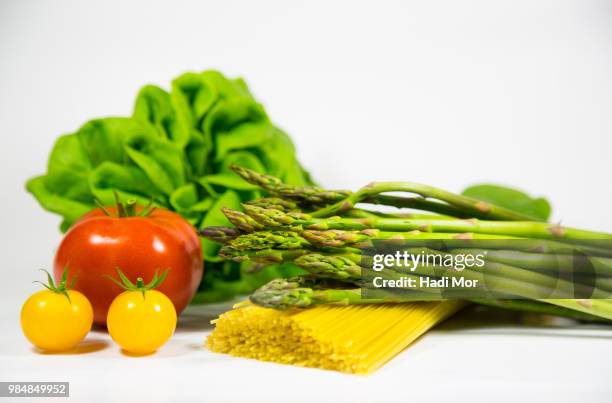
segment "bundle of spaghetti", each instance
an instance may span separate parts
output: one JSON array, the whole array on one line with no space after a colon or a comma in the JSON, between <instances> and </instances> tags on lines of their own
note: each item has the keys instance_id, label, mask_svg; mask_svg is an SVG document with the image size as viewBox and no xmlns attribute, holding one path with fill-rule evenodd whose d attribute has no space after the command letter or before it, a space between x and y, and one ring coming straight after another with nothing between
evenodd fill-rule
<instances>
[{"instance_id":1,"label":"bundle of spaghetti","mask_svg":"<svg viewBox=\"0 0 612 403\"><path fill-rule=\"evenodd\" d=\"M375 371L403 350L430 329L457 311L465 304L461 300L447 301L358 305L322 305L309 309L295 309L284 311L260 307L247 302L240 304L213 321L216 327L205 343L211 351L237 356L300 366L313 367L352 373L366 374Z\"/></svg>"}]
</instances>

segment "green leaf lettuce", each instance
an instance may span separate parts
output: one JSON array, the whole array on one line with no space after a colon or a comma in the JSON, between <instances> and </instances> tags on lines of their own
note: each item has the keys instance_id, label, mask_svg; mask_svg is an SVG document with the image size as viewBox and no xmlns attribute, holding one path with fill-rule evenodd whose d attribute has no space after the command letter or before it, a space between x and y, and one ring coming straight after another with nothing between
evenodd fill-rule
<instances>
[{"instance_id":1,"label":"green leaf lettuce","mask_svg":"<svg viewBox=\"0 0 612 403\"><path fill-rule=\"evenodd\" d=\"M220 211L221 207L239 208L241 202L261 196L258 189L244 182L230 171L229 165L236 164L273 175L292 185L312 184L309 177L296 158L294 147L289 137L271 122L262 105L257 102L242 79L229 79L217 71L205 71L201 73L186 73L173 80L170 91L151 85L144 86L137 95L132 117L114 117L90 120L74 133L59 136L49 157L46 174L30 179L25 186L44 209L63 216L61 228L64 232L81 216L95 207L95 198L104 204L113 204L115 191L123 198L133 198L144 204L152 198L156 205L178 212L196 227L228 224ZM218 261L216 245L203 242L206 265L205 277L196 300L203 301L231 298L237 293L247 293L275 276L295 274L297 269L284 266L272 266L257 274L248 274L244 264Z\"/></svg>"}]
</instances>

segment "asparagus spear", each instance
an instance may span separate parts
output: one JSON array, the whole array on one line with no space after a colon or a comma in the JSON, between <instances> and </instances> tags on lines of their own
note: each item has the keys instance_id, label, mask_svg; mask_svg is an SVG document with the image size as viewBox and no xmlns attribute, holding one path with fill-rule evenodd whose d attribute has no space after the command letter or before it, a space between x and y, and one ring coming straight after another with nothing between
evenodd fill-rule
<instances>
[{"instance_id":1,"label":"asparagus spear","mask_svg":"<svg viewBox=\"0 0 612 403\"><path fill-rule=\"evenodd\" d=\"M392 241L397 240L438 240L442 241L446 240L466 240L483 239L489 241L495 239L520 239L516 237L506 236L496 236L468 233L424 233L418 230L406 232L386 232L375 229L355 230L351 231L347 230L305 230L299 233L313 245L342 247L349 245L362 244L368 241L374 240L388 240ZM541 246L539 242L532 245L521 245L524 247L532 247ZM440 245L444 245L443 241Z\"/></svg>"},{"instance_id":2,"label":"asparagus spear","mask_svg":"<svg viewBox=\"0 0 612 403\"><path fill-rule=\"evenodd\" d=\"M390 218L407 218L450 219L456 218L448 215L416 214L402 214L386 213L378 211L373 211L365 209L355 208L344 213L343 216L353 218L379 218L383 217ZM276 197L265 197L246 202L245 204L268 209L273 209L285 212L299 212L300 208L295 202ZM376 203L381 205L384 201L380 201ZM448 210L440 209L438 210L448 212Z\"/></svg>"},{"instance_id":3,"label":"asparagus spear","mask_svg":"<svg viewBox=\"0 0 612 403\"><path fill-rule=\"evenodd\" d=\"M387 298L365 299L361 298L361 289L333 288L316 289L299 277L291 279L276 279L258 289L251 295L250 300L257 305L277 309L304 308L324 304L334 303L341 304L367 304L399 302ZM612 321L612 304L610 300L578 300L556 299L537 300L553 306L547 308L534 301L521 301L522 309L543 313L545 311L555 315L568 316L567 310L581 312L589 316L584 318L601 318ZM569 316L576 318L576 314L572 312ZM496 300L490 300L493 305Z\"/></svg>"},{"instance_id":4,"label":"asparagus spear","mask_svg":"<svg viewBox=\"0 0 612 403\"><path fill-rule=\"evenodd\" d=\"M236 262L251 261L258 263L274 264L276 263L291 262L300 256L312 252L304 249L286 249L288 250L270 249L248 250L236 249L226 245L221 248L219 252L219 256L225 259L236 261Z\"/></svg>"},{"instance_id":5,"label":"asparagus spear","mask_svg":"<svg viewBox=\"0 0 612 403\"><path fill-rule=\"evenodd\" d=\"M540 298L554 291L559 296L565 296L570 292L580 295L588 295L594 298L610 298L610 292L599 286L595 287L569 281L564 279L506 264L486 261L484 266L477 271L471 270L461 271L460 275L467 279L478 280L478 284L484 287L481 292L495 291L498 296L502 292L532 299ZM294 263L313 274L328 276L332 273L344 272L355 273L354 280L360 279L367 280L356 275L373 275L371 270L360 271L362 267L369 268L369 263L359 258L358 254L339 255L330 258L320 254L313 253L303 255L296 259ZM377 275L397 272L401 276L419 275L429 277L453 276L460 274L452 268L420 263L408 271L404 268L387 267L387 270L377 273ZM427 250L428 255L444 254L438 251ZM322 266L326 271L321 271ZM390 277L396 279L400 277Z\"/></svg>"},{"instance_id":6,"label":"asparagus spear","mask_svg":"<svg viewBox=\"0 0 612 403\"><path fill-rule=\"evenodd\" d=\"M308 186L296 187L284 184L280 179L269 175L262 174L252 170L236 165L232 165L231 169L245 180L250 183L260 187L273 194L282 196L289 199L296 199L306 201L310 203L322 203L324 204L341 200L348 196L351 192L343 190L327 190L313 186Z\"/></svg>"},{"instance_id":7,"label":"asparagus spear","mask_svg":"<svg viewBox=\"0 0 612 403\"><path fill-rule=\"evenodd\" d=\"M327 250L337 254L332 256L318 255L313 255L309 249L298 249L287 251L271 249L259 250L260 236L254 237L250 234L242 237L243 241L222 249L221 256L239 261L246 260L267 263L275 263L292 261L313 274L321 276L347 280L358 280L361 268L357 265L361 260L360 249L350 248L331 248ZM497 273L503 273L503 277L488 275L488 281L497 281L497 290L509 290L519 282L519 296L535 298L542 292L546 290L561 289L565 292L574 288L576 292L589 293L593 290L594 294L587 294L597 298L609 298L609 293L603 292L598 289L609 290L610 288L602 285L599 277L595 278L597 288L592 290L578 283L573 284L563 280L520 269L520 261L517 267L487 262L488 267L495 264ZM268 243L264 246L273 246L288 243L294 248L301 247L308 247L300 237L293 237L288 240L282 238L290 233L272 233L266 234L262 232L257 234L262 236ZM431 273L431 268L426 268L425 272L420 271L419 274L425 275ZM471 273L473 279L483 280L482 278ZM549 257L543 256L543 260L550 261ZM248 240L254 240L255 244L249 244ZM506 256L506 263L517 263L512 261L508 261ZM295 246L290 243L297 239ZM537 287L533 290L531 286ZM533 258L537 258L537 254Z\"/></svg>"},{"instance_id":8,"label":"asparagus spear","mask_svg":"<svg viewBox=\"0 0 612 403\"><path fill-rule=\"evenodd\" d=\"M486 218L488 215L471 212L467 212L461 209L451 205L433 200L429 200L422 197L403 197L391 195L380 195L367 196L360 202L367 204L382 205L400 208L405 208L428 211L453 217L464 218Z\"/></svg>"},{"instance_id":9,"label":"asparagus spear","mask_svg":"<svg viewBox=\"0 0 612 403\"><path fill-rule=\"evenodd\" d=\"M481 254L486 252L488 261L509 264L523 268L545 272L577 274L577 270L581 269L581 265L589 264L592 269L592 275L601 278L608 278L612 277L612 259L608 258L592 256L584 256L568 254L549 254L537 253L515 250L495 250L475 249L472 248L468 249L452 249L452 253L464 253Z\"/></svg>"},{"instance_id":10,"label":"asparagus spear","mask_svg":"<svg viewBox=\"0 0 612 403\"><path fill-rule=\"evenodd\" d=\"M260 231L239 236L227 242L227 245L232 248L237 250L258 249L267 249L271 248L280 249L298 249L309 245L308 241L300 236L296 232L288 231Z\"/></svg>"},{"instance_id":11,"label":"asparagus spear","mask_svg":"<svg viewBox=\"0 0 612 403\"><path fill-rule=\"evenodd\" d=\"M324 204L340 202L352 194L349 190L328 190L313 186L295 187L284 183L278 178L235 165L231 165L231 169L248 182L264 189L272 194L310 204ZM438 201L428 200L424 197L402 197L391 195L372 194L364 196L361 202L371 204L385 205L400 208L409 208L423 210L461 218L473 217L484 218L488 216L488 211L478 212L472 211L468 212L460 208ZM264 208L265 206L254 202Z\"/></svg>"},{"instance_id":12,"label":"asparagus spear","mask_svg":"<svg viewBox=\"0 0 612 403\"><path fill-rule=\"evenodd\" d=\"M343 230L304 230L299 233L313 245L342 247L352 245L363 247L371 245L371 240L407 240L440 241L441 247L449 247L453 245L453 241L470 241L469 248L506 249L545 254L572 254L581 252L593 256L612 256L612 248L599 248L600 241L596 239L597 246L568 245L562 242L542 239L524 238L515 236L482 234L468 232L464 233L433 233L416 230L405 232L387 232L373 229L347 231Z\"/></svg>"},{"instance_id":13,"label":"asparagus spear","mask_svg":"<svg viewBox=\"0 0 612 403\"><path fill-rule=\"evenodd\" d=\"M275 262L297 257L296 263L312 273L343 279L348 278L342 273L337 273L337 269L349 261L343 256L305 255L307 251L287 255L274 250L293 249L313 249L313 244L320 249L335 252L347 252L347 244L362 241L361 236L369 237L374 236L379 237L380 233L370 233L366 230L359 232L330 230L326 231L303 231L304 238L292 231L261 231L242 235L226 241L227 246L221 250L221 255L237 261L252 260L259 262ZM541 273L523 269L526 260L531 267L542 269L555 263L556 256L548 256L540 254L502 255L486 249L493 256L493 260L488 260L484 268L491 269L490 272L504 273L504 278L516 279L550 289L572 290L595 297L609 297L607 293L601 293L598 289L606 290L610 288L601 283L599 276L590 276L588 285L576 278L573 284L557 276L550 277L545 270ZM216 227L208 230L213 236L224 235L231 231ZM360 258L358 253L353 253L350 260L357 266ZM430 255L442 253L421 247L416 252L425 251ZM573 262L573 256L563 256L566 265ZM348 271L356 275L360 274L359 267ZM414 253L414 247L407 246L403 249ZM326 242L324 236L333 236L332 242ZM598 286L594 291L587 287L592 284ZM452 250L447 253L461 253L461 250ZM526 240L530 246L536 240ZM534 297L534 293L527 296ZM479 251L484 254L484 250Z\"/></svg>"},{"instance_id":14,"label":"asparagus spear","mask_svg":"<svg viewBox=\"0 0 612 403\"><path fill-rule=\"evenodd\" d=\"M301 277L290 279L276 279L271 281L258 289L250 296L250 300L255 304L265 307L283 310L293 308L304 308L329 303L351 304L378 303L387 302L382 299L378 300L362 300L360 289L349 289L327 288L316 289Z\"/></svg>"},{"instance_id":15,"label":"asparagus spear","mask_svg":"<svg viewBox=\"0 0 612 403\"><path fill-rule=\"evenodd\" d=\"M252 232L263 229L266 227L249 216L243 213L229 208L223 207L221 210L223 214L227 217L229 221L239 229L244 232Z\"/></svg>"},{"instance_id":16,"label":"asparagus spear","mask_svg":"<svg viewBox=\"0 0 612 403\"><path fill-rule=\"evenodd\" d=\"M346 254L326 255L309 253L298 257L294 261L295 264L303 268L315 279L323 278L336 280L350 283L368 285L364 283L366 279L362 275L362 267L357 264L360 258L357 254ZM418 280L419 276L411 273L402 274L392 270L375 274L383 279L390 280L397 280L403 277L412 278ZM442 288L431 287L420 292L427 295L427 299L435 298L439 299L443 290Z\"/></svg>"},{"instance_id":17,"label":"asparagus spear","mask_svg":"<svg viewBox=\"0 0 612 403\"><path fill-rule=\"evenodd\" d=\"M319 230L335 229L348 230L378 229L384 231L406 232L417 230L425 232L477 233L504 236L513 236L570 241L574 243L608 248L612 247L612 234L596 232L538 222L522 221L488 221L475 219L463 220L435 220L419 219L375 218L358 219L348 218L316 218L309 214L297 213L285 213L277 210L267 209L256 206L244 205L246 214L265 227L292 227Z\"/></svg>"},{"instance_id":18,"label":"asparagus spear","mask_svg":"<svg viewBox=\"0 0 612 403\"><path fill-rule=\"evenodd\" d=\"M278 210L286 212L293 211L298 211L299 209L298 205L293 201L280 198L276 197L267 197L253 200L246 202L246 204L258 206L264 208L269 208Z\"/></svg>"},{"instance_id":19,"label":"asparagus spear","mask_svg":"<svg viewBox=\"0 0 612 403\"><path fill-rule=\"evenodd\" d=\"M219 227L211 227L202 233L210 235L212 239L222 238L227 246L221 250L222 256L238 261L249 260L260 262L276 262L288 256L278 252L269 251L289 249L325 250L337 253L341 252L349 253L349 245L362 241L371 236L380 237L379 233L367 233L368 230L357 232L350 232L333 230L323 231L304 231L301 236L294 232L288 231L262 231L246 234L229 239L227 234L236 235L229 228ZM562 269L574 268L574 257L567 255L550 255L504 251L469 249L470 253L487 253L486 269L494 267L495 271L518 275L523 274L529 276L528 280L535 284L549 284L544 281L550 279L547 269L558 267L560 261L563 265ZM609 263L610 259L595 261L597 272L592 273L591 277L585 279L605 290L610 288L602 285L600 280L603 276L612 274L612 267L604 265L604 261ZM407 245L402 249L414 253L419 253L426 250L428 254L441 253L421 246L417 248ZM359 263L360 257L360 248L351 248L356 252L351 255L353 263ZM526 246L532 249L540 246L537 240L526 240ZM464 253L464 249L451 249L448 253ZM508 242L503 247L526 247ZM334 263L338 256L332 256L325 264ZM300 256L309 252L306 251L290 255L290 257ZM311 260L305 258L295 263L302 264ZM564 284L563 289L570 289L571 284ZM535 268L541 270L542 274L531 271ZM575 283L582 283L580 278L576 278ZM560 282L562 278L555 277L555 281ZM325 259L319 254L319 260ZM259 249L267 251L259 253ZM524 270L525 266L532 270ZM330 242L326 237L332 237ZM338 262L343 262L343 256ZM585 286L576 286L581 289Z\"/></svg>"},{"instance_id":20,"label":"asparagus spear","mask_svg":"<svg viewBox=\"0 0 612 403\"><path fill-rule=\"evenodd\" d=\"M560 240L581 246L582 250L606 256L611 256L612 235L528 221L533 218L493 205L431 187L412 183L374 183L356 192L326 190L315 187L294 187L284 184L276 178L236 167L237 172L246 179L283 198L276 197L257 200L243 205L247 214L225 209L224 213L240 231L254 234L238 235L238 231L220 228L203 231L203 235L225 245L221 251L222 256L238 260L249 260L269 262L294 261L319 276L333 277L347 281L356 281L360 252L358 248L375 237L391 239L397 238L408 239L437 237L449 239L510 238L532 237L543 238L530 240L540 244L531 251L556 251L569 246L555 241ZM254 298L277 293L276 298L289 289L297 297L286 301L282 298L278 301L285 306L305 306L301 297L307 296L313 304L332 302L359 303L374 303L372 299L361 302L350 289L319 285L306 292L309 283L300 280L299 287L290 285L263 287L268 294L255 293ZM504 220L500 222L449 219L445 217L400 217L353 208L358 203L383 204L406 208L416 208L461 218L470 217ZM532 272L526 277L521 269L508 264L514 261L501 261L511 268L507 271L513 278L494 279L518 295L524 295L537 287L538 280L549 280L546 276L534 278ZM610 318L612 302L602 300L557 300L545 302L576 311L587 312ZM395 191L414 193L420 197L400 197L383 194ZM532 304L540 309L547 306L536 301L520 301L526 310ZM316 208L312 214L301 214L300 208ZM322 251L317 259L312 256L313 249ZM269 232L270 229L286 229L285 233ZM329 217L337 214L344 214L352 217ZM344 230L318 233L314 230ZM442 233L429 234L422 231L434 231ZM378 302L390 302L385 298Z\"/></svg>"},{"instance_id":21,"label":"asparagus spear","mask_svg":"<svg viewBox=\"0 0 612 403\"><path fill-rule=\"evenodd\" d=\"M423 233L417 230L401 233L385 232L373 229L358 231L328 230L321 231L315 230L307 230L300 232L301 237L315 247L326 247L363 246L368 241L373 239L380 240L442 240L477 240L468 244L471 249L481 247L489 249L507 249L534 253L511 256L515 260L520 257L522 262L519 266L530 268L537 266L541 268L559 267L559 263L565 267L573 263L572 256L561 258L561 254L570 254L582 251L591 255L602 254L602 250L585 247L577 247L546 240L531 239L500 235L496 236L468 233ZM226 244L239 237L244 237L242 241L248 239L257 239L266 237L277 242L281 243L286 241L278 235L282 232L277 231L273 234L266 236L267 231L259 231L256 236L252 237L242 234L234 228L217 226L203 229L199 231L200 235L218 243ZM612 259L608 258L589 256L599 276L612 275ZM503 259L505 251L501 250L499 254L489 254L490 260ZM253 244L246 243L242 244L237 241L234 245L241 244L243 249L257 249ZM492 239L501 240L510 239L513 241L491 243ZM291 233L284 231L282 236L295 237ZM554 253L554 256L547 256L546 253ZM274 247L274 242L270 242L270 247Z\"/></svg>"},{"instance_id":22,"label":"asparagus spear","mask_svg":"<svg viewBox=\"0 0 612 403\"><path fill-rule=\"evenodd\" d=\"M484 299L476 299L471 301L477 304L510 310L535 313L569 318L582 321L608 323L609 320L601 317L590 315L590 314L556 305L545 303L539 301L514 299L508 300Z\"/></svg>"},{"instance_id":23,"label":"asparagus spear","mask_svg":"<svg viewBox=\"0 0 612 403\"><path fill-rule=\"evenodd\" d=\"M226 244L231 240L237 238L240 234L240 232L233 228L221 226L211 226L203 229L197 230L199 235L217 243Z\"/></svg>"},{"instance_id":24,"label":"asparagus spear","mask_svg":"<svg viewBox=\"0 0 612 403\"><path fill-rule=\"evenodd\" d=\"M481 216L483 215L490 219L525 221L540 221L537 217L521 214L505 208L471 198L466 196L460 195L430 186L411 182L373 182L358 191L349 195L343 200L312 213L312 217L329 217L352 208L358 203L369 197L378 195L389 192L405 192L417 194L426 198L432 198L444 202L469 214Z\"/></svg>"},{"instance_id":25,"label":"asparagus spear","mask_svg":"<svg viewBox=\"0 0 612 403\"><path fill-rule=\"evenodd\" d=\"M358 263L361 257L355 254L337 255L325 255L309 253L300 256L294 260L295 264L305 269L311 274L316 276L327 277L350 281L357 281L361 280L362 274L362 268Z\"/></svg>"}]
</instances>

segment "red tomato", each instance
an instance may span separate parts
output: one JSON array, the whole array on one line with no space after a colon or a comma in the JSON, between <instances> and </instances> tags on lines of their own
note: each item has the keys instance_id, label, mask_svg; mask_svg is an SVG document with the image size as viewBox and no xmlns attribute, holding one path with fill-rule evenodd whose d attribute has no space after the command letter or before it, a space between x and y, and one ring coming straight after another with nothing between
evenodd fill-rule
<instances>
[{"instance_id":1,"label":"red tomato","mask_svg":"<svg viewBox=\"0 0 612 403\"><path fill-rule=\"evenodd\" d=\"M159 208L147 216L136 216L118 217L114 207L105 209L109 214L98 208L85 215L72 226L66 234L60 245L55 258L54 273L56 278L60 278L65 267L69 270L69 277L78 276L73 289L83 293L94 306L94 323L105 325L108 309L114 298L124 290L104 276L108 275L116 278L116 268L120 268L133 283L138 277L142 277L145 283L151 280L156 270L162 271L169 268L167 277L158 290L170 298L178 314L185 308L196 291L203 275L203 262L201 244L194 228L178 214ZM138 207L136 211L143 210Z\"/></svg>"}]
</instances>

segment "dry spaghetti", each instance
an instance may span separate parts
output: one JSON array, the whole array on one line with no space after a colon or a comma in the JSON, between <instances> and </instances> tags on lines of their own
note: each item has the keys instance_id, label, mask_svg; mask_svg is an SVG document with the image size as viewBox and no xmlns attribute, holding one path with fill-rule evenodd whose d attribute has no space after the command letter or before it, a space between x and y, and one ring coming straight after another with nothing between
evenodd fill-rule
<instances>
[{"instance_id":1,"label":"dry spaghetti","mask_svg":"<svg viewBox=\"0 0 612 403\"><path fill-rule=\"evenodd\" d=\"M394 357L428 330L451 315L463 306L463 301L452 301L370 305L322 305L311 309L283 311L259 307L249 303L241 304L214 320L216 327L205 343L212 351L261 360L301 366L321 368L353 373L371 373Z\"/></svg>"}]
</instances>

